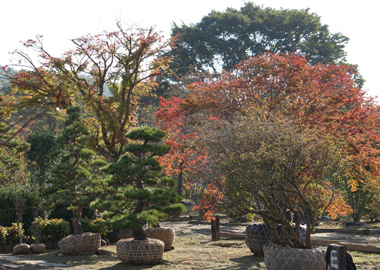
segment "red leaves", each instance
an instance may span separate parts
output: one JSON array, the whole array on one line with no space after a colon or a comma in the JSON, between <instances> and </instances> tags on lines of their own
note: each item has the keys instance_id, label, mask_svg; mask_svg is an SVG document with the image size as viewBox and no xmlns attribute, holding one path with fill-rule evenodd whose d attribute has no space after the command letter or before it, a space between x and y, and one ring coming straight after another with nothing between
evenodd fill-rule
<instances>
[{"instance_id":1,"label":"red leaves","mask_svg":"<svg viewBox=\"0 0 380 270\"><path fill-rule=\"evenodd\" d=\"M178 174L182 171L195 171L199 166L205 162L205 157L200 150L192 144L198 133L196 129L189 124L190 118L188 118L182 109L182 107L184 100L180 97L172 97L171 99L167 99L160 97L160 104L161 108L156 111L157 122L160 127L167 135L165 144L170 145L171 149L170 155L167 155L160 158L160 162L165 168L165 172L169 175L174 174Z\"/></svg>"},{"instance_id":2,"label":"red leaves","mask_svg":"<svg viewBox=\"0 0 380 270\"><path fill-rule=\"evenodd\" d=\"M348 183L354 191L358 182L365 179L377 187L377 178L380 174L379 166L380 162L378 145L380 141L377 131L380 124L379 108L372 98L365 97L365 92L358 88L354 78L355 73L351 67L319 64L313 66L309 64L305 58L296 54L273 54L267 53L242 62L232 72L225 72L218 77L214 75L203 81L194 83L188 86L190 93L186 99L161 100L162 109L157 112L158 119L166 119L162 122L171 133L175 135L178 143L185 128L189 130L188 123L197 123L201 128L202 124L195 115L201 115L215 121L219 119L225 119L235 114L249 115L253 110L265 118L276 116L285 116L292 119L302 129L318 129L321 135L329 134L346 144L345 151L352 165L348 172L350 176Z\"/></svg>"}]
</instances>

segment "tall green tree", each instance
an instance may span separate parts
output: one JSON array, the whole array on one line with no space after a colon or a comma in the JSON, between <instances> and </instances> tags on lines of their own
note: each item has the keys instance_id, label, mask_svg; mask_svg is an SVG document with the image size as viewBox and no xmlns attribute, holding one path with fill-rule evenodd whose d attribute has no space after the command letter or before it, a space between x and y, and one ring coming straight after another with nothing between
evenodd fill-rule
<instances>
[{"instance_id":1,"label":"tall green tree","mask_svg":"<svg viewBox=\"0 0 380 270\"><path fill-rule=\"evenodd\" d=\"M80 107L69 107L67 110L67 118L65 122L65 127L61 135L57 140L59 150L53 155L57 158L57 162L51 170L49 178L45 182L43 193L46 197L48 206L52 207L58 203L63 203L71 205L71 209L75 210L75 219L73 220L74 234L78 234L82 233L80 220L81 220L83 208L89 205L91 201L104 192L105 183L103 179L95 168L97 164L105 165L105 163L96 159L95 152L86 147L89 133L87 129L83 124L80 115Z\"/></svg>"},{"instance_id":2,"label":"tall green tree","mask_svg":"<svg viewBox=\"0 0 380 270\"><path fill-rule=\"evenodd\" d=\"M322 24L319 16L314 13L310 13L308 9L299 10L291 9L278 9L266 8L248 2L239 10L228 8L225 12L212 11L199 22L195 24L186 24L178 25L174 23L172 27L172 36L177 36L174 47L167 53L173 58L170 66L171 74L161 76L161 85L160 92L174 81L180 81L186 74L195 72L202 73L206 71L214 73L234 68L240 61L268 52L274 53L281 52L286 53L290 52L304 55L311 64L321 63L326 64L332 63L337 64L345 61L345 53L344 49L349 39L340 33L331 33L327 25Z\"/></svg>"},{"instance_id":3,"label":"tall green tree","mask_svg":"<svg viewBox=\"0 0 380 270\"><path fill-rule=\"evenodd\" d=\"M37 131L32 133L27 137L27 142L30 143L30 149L26 153L26 157L28 160L28 164L29 170L31 170L33 174L34 181L41 185L43 184L48 172L52 167L54 163L54 159L51 159L51 154L56 151L57 146L56 137L53 133L46 131Z\"/></svg>"}]
</instances>

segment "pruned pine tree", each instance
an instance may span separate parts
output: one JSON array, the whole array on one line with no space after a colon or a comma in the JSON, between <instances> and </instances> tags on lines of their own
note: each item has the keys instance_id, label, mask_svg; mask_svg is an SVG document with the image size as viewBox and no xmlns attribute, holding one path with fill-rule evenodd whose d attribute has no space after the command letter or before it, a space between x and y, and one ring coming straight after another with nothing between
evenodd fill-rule
<instances>
[{"instance_id":1,"label":"pruned pine tree","mask_svg":"<svg viewBox=\"0 0 380 270\"><path fill-rule=\"evenodd\" d=\"M94 151L86 148L88 132L81 119L80 107L69 107L67 110L67 118L64 123L65 128L57 140L59 146L59 150L53 154L58 161L52 169L50 177L46 180L45 187L43 194L46 195L48 205L53 208L56 203L63 203L70 204L70 209L75 210L75 219L73 220L74 234L78 234L82 233L80 220L81 220L83 208L89 205L91 201L104 192L105 185L104 180L96 169L97 165L106 165L101 160L97 160Z\"/></svg>"},{"instance_id":2,"label":"pruned pine tree","mask_svg":"<svg viewBox=\"0 0 380 270\"><path fill-rule=\"evenodd\" d=\"M103 170L112 175L112 185L114 189L107 201L99 202L99 205L105 206L107 210L103 218L108 220L117 228L128 228L133 230L135 240L144 240L146 236L143 225L148 224L154 226L158 226L158 221L163 219L167 216L163 211L164 207L177 202L181 200L175 190L169 187L174 186L174 181L165 176L162 167L157 160L157 158L166 154L171 148L160 143L166 134L159 129L146 127L133 130L125 136L129 139L133 141L124 147L125 154L116 162L111 164Z\"/></svg>"}]
</instances>

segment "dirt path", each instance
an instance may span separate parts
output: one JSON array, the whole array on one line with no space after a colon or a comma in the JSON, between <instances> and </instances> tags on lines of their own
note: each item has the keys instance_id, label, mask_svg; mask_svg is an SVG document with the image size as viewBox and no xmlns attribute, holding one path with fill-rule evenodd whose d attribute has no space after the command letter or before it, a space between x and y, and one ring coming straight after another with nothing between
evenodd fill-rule
<instances>
[{"instance_id":1,"label":"dirt path","mask_svg":"<svg viewBox=\"0 0 380 270\"><path fill-rule=\"evenodd\" d=\"M323 233L313 233L311 236L313 242L318 246L326 246L332 243L342 243L352 250L374 252L380 252L380 234L372 235L365 235L363 232L359 231L355 233L327 232ZM197 232L211 237L211 225L208 223L200 223L202 222L193 223L186 221L164 221L160 223L162 227L170 227L174 229L177 234ZM241 237L244 238L244 234L247 223L240 223L242 224L228 222L228 220L221 221L220 231L225 232L241 234Z\"/></svg>"}]
</instances>

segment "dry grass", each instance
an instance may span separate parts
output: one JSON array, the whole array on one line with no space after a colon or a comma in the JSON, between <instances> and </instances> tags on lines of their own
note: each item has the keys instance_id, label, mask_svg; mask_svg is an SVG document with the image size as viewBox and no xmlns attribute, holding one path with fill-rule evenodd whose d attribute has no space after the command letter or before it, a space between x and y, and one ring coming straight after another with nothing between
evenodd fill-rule
<instances>
[{"instance_id":1,"label":"dry grass","mask_svg":"<svg viewBox=\"0 0 380 270\"><path fill-rule=\"evenodd\" d=\"M98 250L97 255L88 255L68 256L60 254L59 250L49 250L43 254L17 255L26 260L30 259L35 260L44 260L53 263L65 264L82 269L91 269L95 270L102 269L114 270L123 269L166 269L234 269L242 270L247 269L265 269L264 260L263 256L254 256L247 247L243 239L223 239L219 241L212 241L209 229L194 229L190 230L191 225L184 223L185 226L177 232L174 244L175 250L164 253L163 260L160 264L152 266L144 266L128 265L124 264L117 258L115 244L108 246L102 247ZM376 269L380 270L380 254L356 252L349 251L353 257L358 269Z\"/></svg>"},{"instance_id":2,"label":"dry grass","mask_svg":"<svg viewBox=\"0 0 380 270\"><path fill-rule=\"evenodd\" d=\"M199 233L186 233L177 235L174 244L175 250L164 253L163 260L160 264L153 266L144 266L128 265L124 264L117 258L115 244L108 246L102 247L97 251L98 255L88 255L68 256L60 254L58 250L49 250L43 254L25 255L17 255L23 259L44 260L53 263L64 264L85 269L94 269L92 270L103 269L115 270L122 269L150 269L154 270L159 269L246 269L265 269L263 257L259 256L254 256L247 247L243 240L224 239L219 241L212 241L210 236Z\"/></svg>"}]
</instances>

